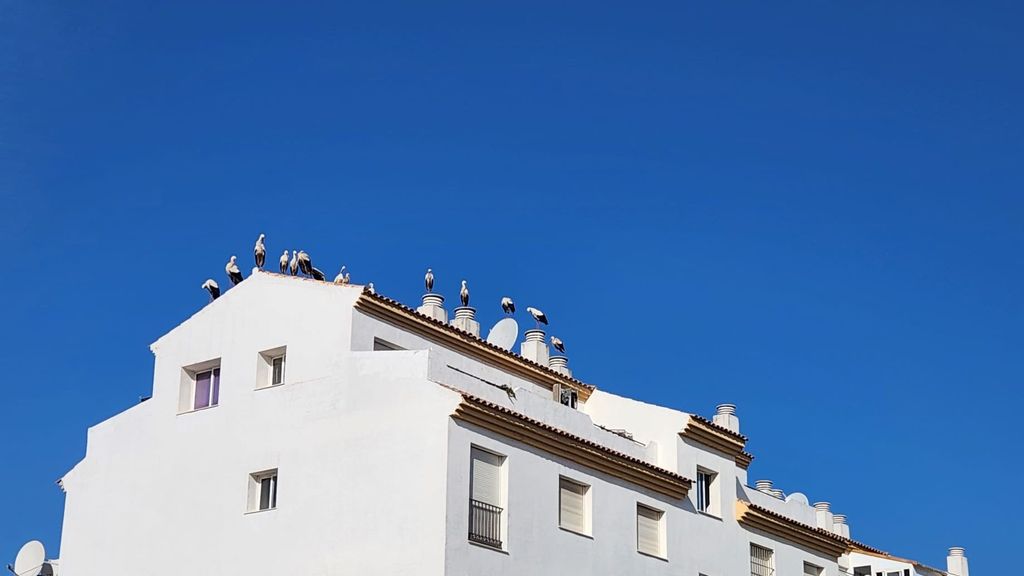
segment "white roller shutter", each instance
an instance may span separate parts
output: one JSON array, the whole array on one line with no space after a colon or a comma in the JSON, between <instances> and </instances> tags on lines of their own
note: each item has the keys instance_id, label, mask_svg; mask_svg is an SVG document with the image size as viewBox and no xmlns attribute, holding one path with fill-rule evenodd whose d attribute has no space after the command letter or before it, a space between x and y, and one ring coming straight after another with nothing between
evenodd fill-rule
<instances>
[{"instance_id":1,"label":"white roller shutter","mask_svg":"<svg viewBox=\"0 0 1024 576\"><path fill-rule=\"evenodd\" d=\"M581 533L586 531L586 486L564 478L560 478L559 497L560 504L559 513L559 523L561 527Z\"/></svg>"},{"instance_id":2,"label":"white roller shutter","mask_svg":"<svg viewBox=\"0 0 1024 576\"><path fill-rule=\"evenodd\" d=\"M638 505L637 510L637 545L638 551L657 556L663 556L661 541L661 528L663 512L652 509L642 505Z\"/></svg>"},{"instance_id":3,"label":"white roller shutter","mask_svg":"<svg viewBox=\"0 0 1024 576\"><path fill-rule=\"evenodd\" d=\"M500 471L503 457L472 447L471 454L472 461L471 470L471 499L495 506L501 506L501 484Z\"/></svg>"}]
</instances>

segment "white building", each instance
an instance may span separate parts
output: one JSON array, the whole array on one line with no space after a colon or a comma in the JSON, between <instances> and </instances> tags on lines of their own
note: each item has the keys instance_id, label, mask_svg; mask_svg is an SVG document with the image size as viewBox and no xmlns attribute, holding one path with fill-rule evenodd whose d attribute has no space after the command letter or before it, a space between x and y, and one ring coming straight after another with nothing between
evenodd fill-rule
<instances>
[{"instance_id":1,"label":"white building","mask_svg":"<svg viewBox=\"0 0 1024 576\"><path fill-rule=\"evenodd\" d=\"M844 518L796 493L784 497L765 481L752 488L747 471L751 461L732 405L722 405L714 420L602 392L572 377L563 357L551 357L541 335L530 333L517 354L482 340L471 310L459 309L450 324L440 296L426 295L419 312L353 285L338 285L262 272L253 275L152 344L155 360L152 398L90 429L86 457L61 480L67 495L59 566L62 576L179 576L183 574L326 575L642 575L733 576L804 575L969 576L962 549L952 549L947 572L925 567L850 539Z\"/></svg>"}]
</instances>

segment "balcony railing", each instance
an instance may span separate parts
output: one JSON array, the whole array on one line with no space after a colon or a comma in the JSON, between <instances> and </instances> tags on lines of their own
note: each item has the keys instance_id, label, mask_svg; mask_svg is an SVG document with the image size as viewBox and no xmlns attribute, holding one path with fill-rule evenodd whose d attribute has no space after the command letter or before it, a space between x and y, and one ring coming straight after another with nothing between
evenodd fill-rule
<instances>
[{"instance_id":1,"label":"balcony railing","mask_svg":"<svg viewBox=\"0 0 1024 576\"><path fill-rule=\"evenodd\" d=\"M501 534L501 520L502 508L479 501L470 499L469 540L500 549L502 545Z\"/></svg>"}]
</instances>

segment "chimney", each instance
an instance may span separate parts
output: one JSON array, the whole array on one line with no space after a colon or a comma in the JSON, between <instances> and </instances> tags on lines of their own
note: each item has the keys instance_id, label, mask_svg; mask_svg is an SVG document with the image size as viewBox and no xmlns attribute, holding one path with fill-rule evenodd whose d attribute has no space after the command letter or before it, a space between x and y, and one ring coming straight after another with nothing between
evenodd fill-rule
<instances>
[{"instance_id":1,"label":"chimney","mask_svg":"<svg viewBox=\"0 0 1024 576\"><path fill-rule=\"evenodd\" d=\"M785 494L783 490L779 489L775 489L773 488L770 492L770 494L777 498L781 500L785 500Z\"/></svg>"},{"instance_id":2,"label":"chimney","mask_svg":"<svg viewBox=\"0 0 1024 576\"><path fill-rule=\"evenodd\" d=\"M418 312L439 321L447 323L448 319L447 311L443 308L444 297L439 294L429 293L422 296L422 305L416 309Z\"/></svg>"},{"instance_id":3,"label":"chimney","mask_svg":"<svg viewBox=\"0 0 1024 576\"><path fill-rule=\"evenodd\" d=\"M521 355L527 359L545 366L549 365L549 350L545 341L545 332L540 329L527 330L524 334L524 342L521 343Z\"/></svg>"},{"instance_id":4,"label":"chimney","mask_svg":"<svg viewBox=\"0 0 1024 576\"><path fill-rule=\"evenodd\" d=\"M846 538L850 538L850 532L849 527L846 523L846 516L841 514L833 514L833 532Z\"/></svg>"},{"instance_id":5,"label":"chimney","mask_svg":"<svg viewBox=\"0 0 1024 576\"><path fill-rule=\"evenodd\" d=\"M830 510L830 502L818 502L814 504L816 519L816 526L829 531L833 531L834 521L833 516Z\"/></svg>"},{"instance_id":6,"label":"chimney","mask_svg":"<svg viewBox=\"0 0 1024 576\"><path fill-rule=\"evenodd\" d=\"M739 433L739 418L735 415L736 407L734 404L719 404L717 408L716 414L713 419L713 422L734 432Z\"/></svg>"},{"instance_id":7,"label":"chimney","mask_svg":"<svg viewBox=\"0 0 1024 576\"><path fill-rule=\"evenodd\" d=\"M773 495L772 486L773 484L771 480L757 480L755 483L755 489L766 494Z\"/></svg>"},{"instance_id":8,"label":"chimney","mask_svg":"<svg viewBox=\"0 0 1024 576\"><path fill-rule=\"evenodd\" d=\"M548 366L555 371L568 376L572 377L572 371L567 367L568 360L566 356L556 355L558 356L551 356L548 362Z\"/></svg>"},{"instance_id":9,"label":"chimney","mask_svg":"<svg viewBox=\"0 0 1024 576\"><path fill-rule=\"evenodd\" d=\"M952 576L969 576L968 561L963 547L950 547L947 558L947 572Z\"/></svg>"},{"instance_id":10,"label":"chimney","mask_svg":"<svg viewBox=\"0 0 1024 576\"><path fill-rule=\"evenodd\" d=\"M451 323L454 327L479 337L480 333L480 324L475 319L475 309L468 306L464 306L455 308L454 313L455 317Z\"/></svg>"}]
</instances>

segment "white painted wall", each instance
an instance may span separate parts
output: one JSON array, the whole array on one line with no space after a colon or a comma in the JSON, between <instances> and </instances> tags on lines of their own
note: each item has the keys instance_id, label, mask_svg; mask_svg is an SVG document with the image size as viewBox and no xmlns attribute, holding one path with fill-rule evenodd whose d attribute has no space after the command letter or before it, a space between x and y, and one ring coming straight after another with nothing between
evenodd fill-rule
<instances>
[{"instance_id":1,"label":"white painted wall","mask_svg":"<svg viewBox=\"0 0 1024 576\"><path fill-rule=\"evenodd\" d=\"M730 458L679 438L688 414L596 391L579 412L556 403L547 389L352 309L361 289L257 273L154 343L154 398L90 429L86 457L63 479L67 492L61 560L63 576L173 575L190 574L426 575L623 574L735 576L749 574L749 543L756 542L774 550L778 574L800 573L804 560L826 567L825 576L838 576L836 564L813 553L744 529L733 518L737 495L814 525L814 514L745 488L746 475ZM694 512L695 493L678 502L449 418L462 397L454 387L577 435L695 479L697 465L718 472L720 518ZM468 543L469 454L473 444L507 456L507 551L496 551ZM181 367L220 358L220 406L178 414ZM558 475L591 485L592 535L583 536L558 529ZM666 511L667 561L636 552L636 502ZM248 474L272 468L279 469L278 509L246 514ZM287 345L286 382L280 387L257 389L259 352ZM377 337L408 350L372 352ZM594 423L634 433L634 441L598 428ZM503 384L515 390L514 400L497 387Z\"/></svg>"}]
</instances>

